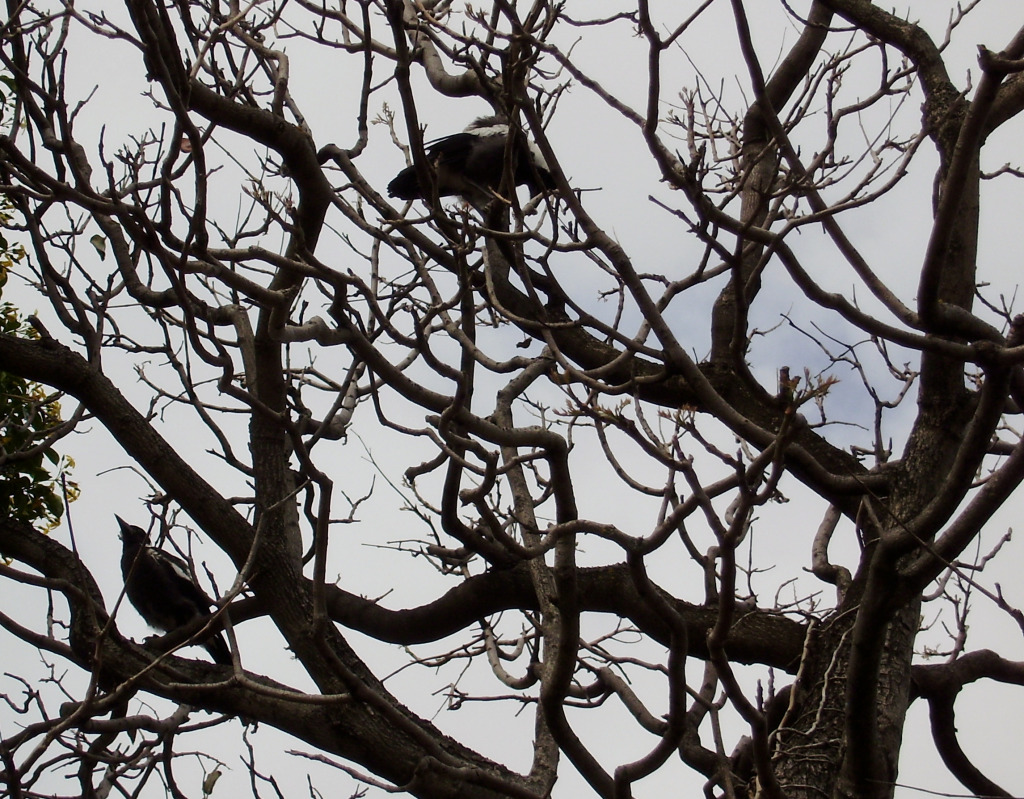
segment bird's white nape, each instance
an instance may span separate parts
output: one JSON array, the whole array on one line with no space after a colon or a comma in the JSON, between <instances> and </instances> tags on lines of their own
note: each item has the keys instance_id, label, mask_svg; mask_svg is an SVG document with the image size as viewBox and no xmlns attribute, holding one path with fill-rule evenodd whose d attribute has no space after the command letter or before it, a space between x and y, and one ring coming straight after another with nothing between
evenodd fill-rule
<instances>
[{"instance_id":1,"label":"bird's white nape","mask_svg":"<svg viewBox=\"0 0 1024 799\"><path fill-rule=\"evenodd\" d=\"M509 135L509 125L491 117L478 119L465 128L464 132L483 138L495 136L504 138ZM534 166L550 172L548 164L542 152L535 142L528 138L524 137L524 141Z\"/></svg>"},{"instance_id":2,"label":"bird's white nape","mask_svg":"<svg viewBox=\"0 0 1024 799\"><path fill-rule=\"evenodd\" d=\"M483 137L496 136L500 136L504 137L508 135L508 125L504 123L498 123L484 127L475 127L471 125L466 128L464 132Z\"/></svg>"}]
</instances>

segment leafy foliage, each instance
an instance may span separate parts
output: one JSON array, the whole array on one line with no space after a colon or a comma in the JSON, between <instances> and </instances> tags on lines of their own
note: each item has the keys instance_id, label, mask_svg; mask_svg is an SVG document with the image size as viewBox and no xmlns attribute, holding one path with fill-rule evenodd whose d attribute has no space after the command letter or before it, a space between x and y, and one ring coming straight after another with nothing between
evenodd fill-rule
<instances>
[{"instance_id":1,"label":"leafy foliage","mask_svg":"<svg viewBox=\"0 0 1024 799\"><path fill-rule=\"evenodd\" d=\"M14 518L29 522L42 521L48 529L54 527L63 514L62 477L74 463L68 458L62 457L50 443L50 436L61 424L60 404L56 395L47 394L41 385L0 370L0 505ZM0 332L31 336L34 332L20 317L12 304L0 302ZM77 497L77 486L69 482L67 488L69 500Z\"/></svg>"},{"instance_id":2,"label":"leafy foliage","mask_svg":"<svg viewBox=\"0 0 1024 799\"><path fill-rule=\"evenodd\" d=\"M47 529L56 526L63 513L63 492L60 487L66 472L73 465L70 459L62 457L52 445L52 433L62 426L61 409L57 394L48 394L40 384L0 370L0 513L28 523L42 522ZM0 203L0 298L7 281L9 271L27 256L20 244L10 242L3 232L11 220L11 204L5 197ZM0 333L38 339L38 333L22 319L16 307L9 302L0 302ZM5 90L0 91L0 115L8 109L10 77L0 76ZM77 496L77 485L67 482L66 487L69 500Z\"/></svg>"}]
</instances>

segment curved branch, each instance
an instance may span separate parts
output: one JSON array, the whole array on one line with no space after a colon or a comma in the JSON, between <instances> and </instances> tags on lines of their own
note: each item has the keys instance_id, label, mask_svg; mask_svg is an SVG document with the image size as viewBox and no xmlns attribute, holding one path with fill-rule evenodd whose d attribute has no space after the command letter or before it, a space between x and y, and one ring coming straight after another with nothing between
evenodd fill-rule
<instances>
[{"instance_id":1,"label":"curved branch","mask_svg":"<svg viewBox=\"0 0 1024 799\"><path fill-rule=\"evenodd\" d=\"M914 687L918 695L926 699L929 704L932 735L944 763L968 790L979 796L1008 797L1012 795L982 773L966 755L959 743L955 721L955 699L964 686L981 679L988 679L1007 684L1024 685L1024 663L1007 660L992 650L980 650L965 655L950 663L913 666L912 673Z\"/></svg>"},{"instance_id":2,"label":"curved branch","mask_svg":"<svg viewBox=\"0 0 1024 799\"><path fill-rule=\"evenodd\" d=\"M469 578L434 601L420 607L401 610L390 610L371 600L328 586L328 612L340 624L383 641L406 645L438 640L476 623L480 618L516 608L531 610L539 609L527 566L520 564L510 569L492 571ZM646 634L666 646L671 642L671 630L658 610L640 596L625 563L612 566L581 568L578 572L579 605L582 612L607 613L627 619ZM782 615L745 609L730 630L727 648L731 659L741 663L763 663L793 674L797 668L805 637L805 626ZM661 598L682 618L687 629L690 655L704 659L708 657L706 634L717 618L717 608L683 602L658 589Z\"/></svg>"}]
</instances>

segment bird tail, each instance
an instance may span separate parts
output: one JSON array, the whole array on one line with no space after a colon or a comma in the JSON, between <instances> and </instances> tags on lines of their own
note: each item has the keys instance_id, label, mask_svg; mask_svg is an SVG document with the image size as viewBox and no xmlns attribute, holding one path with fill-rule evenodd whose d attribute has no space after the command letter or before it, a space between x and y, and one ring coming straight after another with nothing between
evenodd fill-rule
<instances>
[{"instance_id":1,"label":"bird tail","mask_svg":"<svg viewBox=\"0 0 1024 799\"><path fill-rule=\"evenodd\" d=\"M221 665L231 665L232 661L231 654L223 636L220 632L204 641L203 645L212 658L215 663Z\"/></svg>"}]
</instances>

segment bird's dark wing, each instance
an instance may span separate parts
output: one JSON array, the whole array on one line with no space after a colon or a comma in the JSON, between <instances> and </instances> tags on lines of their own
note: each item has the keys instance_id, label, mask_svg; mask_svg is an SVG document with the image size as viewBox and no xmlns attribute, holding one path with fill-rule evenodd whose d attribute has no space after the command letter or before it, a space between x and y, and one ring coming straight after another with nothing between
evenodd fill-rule
<instances>
[{"instance_id":1,"label":"bird's dark wing","mask_svg":"<svg viewBox=\"0 0 1024 799\"><path fill-rule=\"evenodd\" d=\"M450 180L456 193L465 194L475 191L482 194L486 201L493 198L492 192L499 188L504 172L507 142L507 126L488 127L494 133L460 133L438 141L428 151L437 167L439 176L446 172L458 175L462 187L455 186L456 180ZM514 178L515 185L528 185L533 195L553 186L553 181L539 150L520 136L518 142Z\"/></svg>"},{"instance_id":2,"label":"bird's dark wing","mask_svg":"<svg viewBox=\"0 0 1024 799\"><path fill-rule=\"evenodd\" d=\"M207 609L212 603L197 586L187 563L181 559L161 549L154 547L147 547L148 552L156 561L164 566L170 579L174 580L178 587L183 591L187 591L186 585L205 602Z\"/></svg>"},{"instance_id":3,"label":"bird's dark wing","mask_svg":"<svg viewBox=\"0 0 1024 799\"><path fill-rule=\"evenodd\" d=\"M488 186L487 174L481 171L487 167L486 159L476 157L476 152L483 146L487 152L491 152L490 141L496 142L498 149L498 163L497 178L500 179L500 166L504 143L504 136L481 136L473 133L461 132L429 142L426 151L427 159L434 168L438 197L453 196L475 191ZM414 165L402 170L388 185L389 196L405 200L424 199ZM491 166L490 175L496 174Z\"/></svg>"},{"instance_id":4,"label":"bird's dark wing","mask_svg":"<svg viewBox=\"0 0 1024 799\"><path fill-rule=\"evenodd\" d=\"M504 167L506 143L506 135L489 135L487 136L472 136L476 141L467 149L459 168L464 175L467 181L478 187L496 190L500 184Z\"/></svg>"},{"instance_id":5,"label":"bird's dark wing","mask_svg":"<svg viewBox=\"0 0 1024 799\"><path fill-rule=\"evenodd\" d=\"M128 598L148 623L164 631L171 631L209 613L210 603L208 599L193 582L184 563L178 559L157 549L147 546L139 549L129 567L125 585Z\"/></svg>"},{"instance_id":6,"label":"bird's dark wing","mask_svg":"<svg viewBox=\"0 0 1024 799\"><path fill-rule=\"evenodd\" d=\"M503 147L504 137L500 136L482 136L474 133L460 132L436 140L430 143L426 150L428 159L437 166L444 166L464 173L473 154L486 142L494 138Z\"/></svg>"}]
</instances>

